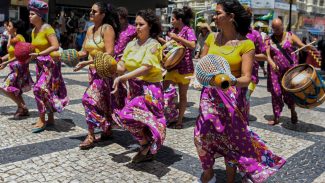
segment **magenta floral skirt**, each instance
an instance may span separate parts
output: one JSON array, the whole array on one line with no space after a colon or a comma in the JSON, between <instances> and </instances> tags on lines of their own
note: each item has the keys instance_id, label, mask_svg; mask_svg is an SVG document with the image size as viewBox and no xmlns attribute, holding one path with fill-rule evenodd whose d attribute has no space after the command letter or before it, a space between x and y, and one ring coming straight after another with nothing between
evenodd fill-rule
<instances>
[{"instance_id":1,"label":"magenta floral skirt","mask_svg":"<svg viewBox=\"0 0 325 183\"><path fill-rule=\"evenodd\" d=\"M113 116L114 121L128 131L138 140L143 140L145 137L151 144L150 150L152 154L156 154L161 147L163 143L165 138L166 128L166 120L164 116L164 104L162 86L162 82L156 83L152 83L144 81L134 79L129 81L129 93L128 97L127 102L123 109L119 110L115 109Z\"/></svg>"},{"instance_id":2,"label":"magenta floral skirt","mask_svg":"<svg viewBox=\"0 0 325 183\"><path fill-rule=\"evenodd\" d=\"M114 108L120 109L124 106L126 94L126 90L120 85L119 89L118 94L114 95L111 94L112 89L113 79L111 78L102 78L99 76L94 68L90 68L88 73L89 79L89 86L86 90L84 94L82 99L82 103L85 109L86 122L87 122L89 128L92 129L96 127L102 128L105 132L112 124L112 114Z\"/></svg>"},{"instance_id":3,"label":"magenta floral skirt","mask_svg":"<svg viewBox=\"0 0 325 183\"><path fill-rule=\"evenodd\" d=\"M61 69L61 62L56 62L49 56L39 56L36 60L37 65L36 66L36 82L33 87L33 90L39 113L54 112L59 112L59 113L63 111L64 107L68 105L69 101L65 84L62 76Z\"/></svg>"},{"instance_id":4,"label":"magenta floral skirt","mask_svg":"<svg viewBox=\"0 0 325 183\"><path fill-rule=\"evenodd\" d=\"M194 131L194 140L201 163L203 169L205 170L213 167L216 158L220 157L224 157L226 162L232 166L237 166L242 176L255 182L263 182L270 176L279 170L285 163L285 159L276 155L266 146L264 141L255 133L248 128L248 104L245 96L246 94L247 88L241 88L231 87L226 91L214 88L204 87L201 94L199 114Z\"/></svg>"},{"instance_id":5,"label":"magenta floral skirt","mask_svg":"<svg viewBox=\"0 0 325 183\"><path fill-rule=\"evenodd\" d=\"M29 65L30 64L17 61L15 61L9 64L9 68L10 72L0 85L0 88L9 93L13 93L16 96L18 96L25 92L27 92L31 90L33 83L30 73L29 69Z\"/></svg>"}]
</instances>

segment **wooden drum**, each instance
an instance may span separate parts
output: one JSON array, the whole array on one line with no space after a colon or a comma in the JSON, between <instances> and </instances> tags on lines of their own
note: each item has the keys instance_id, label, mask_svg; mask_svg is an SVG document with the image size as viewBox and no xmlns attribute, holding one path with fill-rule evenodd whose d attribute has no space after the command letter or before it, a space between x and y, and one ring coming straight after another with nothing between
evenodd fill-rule
<instances>
[{"instance_id":1,"label":"wooden drum","mask_svg":"<svg viewBox=\"0 0 325 183\"><path fill-rule=\"evenodd\" d=\"M173 68L174 67L184 58L185 54L185 47L173 40L166 42L162 47L163 54L162 65L164 68L168 70Z\"/></svg>"},{"instance_id":2,"label":"wooden drum","mask_svg":"<svg viewBox=\"0 0 325 183\"><path fill-rule=\"evenodd\" d=\"M324 102L325 98L325 89L324 82L319 74L312 65L306 64L301 64L288 70L284 75L282 79L282 86L284 90L292 94L296 104L300 107L305 108L312 108L316 107L320 105Z\"/></svg>"}]
</instances>

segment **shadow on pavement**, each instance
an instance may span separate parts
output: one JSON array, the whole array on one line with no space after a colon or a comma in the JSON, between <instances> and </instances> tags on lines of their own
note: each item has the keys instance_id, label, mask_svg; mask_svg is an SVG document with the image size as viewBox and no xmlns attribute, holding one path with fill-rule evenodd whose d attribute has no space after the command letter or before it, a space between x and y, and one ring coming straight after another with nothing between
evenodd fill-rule
<instances>
[{"instance_id":1,"label":"shadow on pavement","mask_svg":"<svg viewBox=\"0 0 325 183\"><path fill-rule=\"evenodd\" d=\"M160 178L167 174L170 170L169 166L179 161L181 161L183 156L181 152L176 151L169 147L164 146L160 149L155 157L155 160L151 162L146 162L137 164L131 163L131 158L127 154L134 154L138 151L139 147L138 142L133 138L129 132L121 130L113 130L113 138L107 141L96 143L96 146L99 147L108 146L113 143L116 143L124 147L126 151L120 154L114 153L108 153L108 155L112 157L112 161L119 163L128 163L124 166L137 171L142 171L156 176Z\"/></svg>"},{"instance_id":2,"label":"shadow on pavement","mask_svg":"<svg viewBox=\"0 0 325 183\"><path fill-rule=\"evenodd\" d=\"M51 126L48 126L46 129L46 131L65 132L67 132L72 131L72 127L73 128L76 126L72 119L55 119L55 124Z\"/></svg>"},{"instance_id":3,"label":"shadow on pavement","mask_svg":"<svg viewBox=\"0 0 325 183\"><path fill-rule=\"evenodd\" d=\"M298 119L298 123L296 124L292 124L291 122L291 118L284 116L282 117L280 117L280 124L282 127L287 129L290 130L298 132L324 132L325 130L325 128L321 126L318 125L312 124L312 122L309 123L299 120L299 116ZM263 117L267 120L271 120L273 119L273 115L266 115Z\"/></svg>"}]
</instances>

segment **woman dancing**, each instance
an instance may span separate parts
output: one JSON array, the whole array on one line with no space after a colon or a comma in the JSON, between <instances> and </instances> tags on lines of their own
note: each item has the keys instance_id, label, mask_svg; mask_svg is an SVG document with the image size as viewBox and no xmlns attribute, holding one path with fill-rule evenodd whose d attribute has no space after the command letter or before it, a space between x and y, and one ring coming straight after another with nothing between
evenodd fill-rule
<instances>
[{"instance_id":1,"label":"woman dancing","mask_svg":"<svg viewBox=\"0 0 325 183\"><path fill-rule=\"evenodd\" d=\"M213 169L215 158L224 157L226 165L227 182L234 182L236 170L237 166L244 180L249 179L255 182L262 182L281 168L285 162L284 159L272 153L258 135L250 130L248 126L248 102L246 98L247 86L250 84L255 51L254 43L245 37L250 28L251 17L237 0L222 0L217 3L215 24L221 29L221 33L213 33L209 35L204 46L203 55L209 54L213 54L224 57L229 63L231 72L236 78L232 83L230 88L224 91L216 87L204 87L201 94L199 114L194 131L194 140L203 170L204 170L200 180L205 183L216 182Z\"/></svg>"},{"instance_id":2,"label":"woman dancing","mask_svg":"<svg viewBox=\"0 0 325 183\"><path fill-rule=\"evenodd\" d=\"M29 112L22 96L23 93L31 90L33 83L29 70L29 66L28 62L23 62L15 61L10 63L9 64L9 68L10 72L4 80L0 85L0 91L2 92L12 100L16 103L17 107L18 107L16 112L14 115L14 119L18 119L21 117L29 116ZM9 21L8 26L8 31L10 35L8 51L8 54L2 57L0 57L0 61L9 61L15 58L14 53L15 49L14 46L19 42L25 42L24 38L20 32L23 27L23 21ZM1 67L2 70L6 65L4 63Z\"/></svg>"},{"instance_id":3,"label":"woman dancing","mask_svg":"<svg viewBox=\"0 0 325 183\"><path fill-rule=\"evenodd\" d=\"M113 93L117 91L119 83L128 81L129 85L129 96L128 101L123 109L115 111L113 115L114 121L127 130L138 140L141 146L140 150L132 160L134 163L151 160L160 148L165 138L166 121L164 116L163 107L164 107L162 81L162 69L160 63L162 56L161 44L156 40L161 30L161 25L158 18L157 18L152 10L142 10L137 13L136 20L137 38L132 41L127 45L122 58L118 65L118 72L123 74L115 79L113 85L114 89Z\"/></svg>"},{"instance_id":4,"label":"woman dancing","mask_svg":"<svg viewBox=\"0 0 325 183\"><path fill-rule=\"evenodd\" d=\"M52 59L49 54L54 51L56 51L59 49L59 45L54 29L50 25L45 22L45 18L48 11L48 4L43 1L39 0L30 0L28 5L29 11L29 16L30 22L34 27L32 34L32 45L36 48L36 52L31 54L31 60L36 60L36 81L33 90L35 97L39 113L39 118L34 127L32 131L33 133L37 133L41 132L45 130L46 126L54 124L54 112L62 112L65 106L68 105L69 101L66 88L61 72L61 62L57 62ZM48 121L45 120L45 116L46 112L48 115Z\"/></svg>"}]
</instances>

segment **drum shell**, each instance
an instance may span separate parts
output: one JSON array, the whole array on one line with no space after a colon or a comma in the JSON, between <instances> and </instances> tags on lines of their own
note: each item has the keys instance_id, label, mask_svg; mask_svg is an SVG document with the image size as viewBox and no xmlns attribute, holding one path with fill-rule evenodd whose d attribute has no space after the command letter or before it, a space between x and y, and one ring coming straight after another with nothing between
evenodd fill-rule
<instances>
[{"instance_id":1,"label":"drum shell","mask_svg":"<svg viewBox=\"0 0 325 183\"><path fill-rule=\"evenodd\" d=\"M173 68L180 63L180 61L184 58L186 50L183 46L172 40L165 43L162 47L163 54L163 58L161 62L162 67L168 70L172 69Z\"/></svg>"},{"instance_id":2,"label":"drum shell","mask_svg":"<svg viewBox=\"0 0 325 183\"><path fill-rule=\"evenodd\" d=\"M60 58L59 56L60 61L64 63L68 66L70 67L74 67L78 64L79 60L79 55L77 51L78 50L72 49L66 49L68 50L63 50L60 54Z\"/></svg>"},{"instance_id":3,"label":"drum shell","mask_svg":"<svg viewBox=\"0 0 325 183\"><path fill-rule=\"evenodd\" d=\"M318 94L316 95L317 91L317 87L314 86L322 86L323 85L322 81L320 77L313 66L306 64L301 64L299 65L294 67L288 70L284 75L282 79L282 86L284 90L292 94L296 104L300 107L305 108L313 108L318 106L322 104L325 100L325 89L324 87L320 87L319 90ZM299 78L299 74L303 77L305 77L300 81L303 83L299 83L300 86L295 87L297 86L291 87L297 82L294 82L294 78L289 78L295 73L296 73L298 74L295 76ZM312 69L312 72L310 74L306 74L306 69ZM300 73L298 73L298 69L299 70L302 69ZM314 97L307 97L308 95ZM289 80L291 84L291 86L290 87Z\"/></svg>"},{"instance_id":4,"label":"drum shell","mask_svg":"<svg viewBox=\"0 0 325 183\"><path fill-rule=\"evenodd\" d=\"M94 59L95 64L95 68L98 75L103 78L113 77L116 74L117 70L117 63L115 59L111 56L107 54L105 54L101 52L97 52Z\"/></svg>"}]
</instances>

